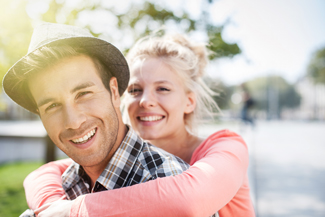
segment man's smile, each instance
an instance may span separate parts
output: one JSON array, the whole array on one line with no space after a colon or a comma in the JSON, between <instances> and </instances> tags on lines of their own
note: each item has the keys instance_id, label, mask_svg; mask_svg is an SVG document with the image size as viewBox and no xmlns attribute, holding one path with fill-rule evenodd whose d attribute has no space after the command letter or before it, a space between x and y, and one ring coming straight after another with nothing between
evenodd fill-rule
<instances>
[{"instance_id":1,"label":"man's smile","mask_svg":"<svg viewBox=\"0 0 325 217\"><path fill-rule=\"evenodd\" d=\"M96 132L96 128L94 128L94 129L88 132L85 136L75 139L71 140L73 143L77 144L81 144L86 142L92 138L95 134Z\"/></svg>"}]
</instances>

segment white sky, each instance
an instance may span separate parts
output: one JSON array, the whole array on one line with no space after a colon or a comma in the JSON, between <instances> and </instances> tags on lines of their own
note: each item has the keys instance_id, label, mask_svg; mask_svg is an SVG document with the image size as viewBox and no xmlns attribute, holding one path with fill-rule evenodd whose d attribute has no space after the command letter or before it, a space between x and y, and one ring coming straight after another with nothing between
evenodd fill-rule
<instances>
[{"instance_id":1,"label":"white sky","mask_svg":"<svg viewBox=\"0 0 325 217\"><path fill-rule=\"evenodd\" d=\"M222 78L227 84L236 84L257 76L261 76L269 74L280 74L290 82L294 82L305 73L311 55L315 50L325 46L325 1L321 0L220 0L215 2L210 12L215 23L223 23L229 16L232 23L225 28L223 36L226 41L237 42L242 50L242 55L239 55L232 59L220 60L215 64L211 64L209 71L210 75Z\"/></svg>"}]
</instances>

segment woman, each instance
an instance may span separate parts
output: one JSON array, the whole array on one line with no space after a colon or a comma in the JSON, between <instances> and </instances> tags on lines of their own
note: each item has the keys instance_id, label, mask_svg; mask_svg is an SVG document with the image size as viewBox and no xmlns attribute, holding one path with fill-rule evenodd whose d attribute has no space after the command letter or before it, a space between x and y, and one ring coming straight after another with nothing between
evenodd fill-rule
<instances>
[{"instance_id":1,"label":"woman","mask_svg":"<svg viewBox=\"0 0 325 217\"><path fill-rule=\"evenodd\" d=\"M140 136L155 145L183 159L191 165L190 169L178 176L162 178L129 187L81 196L74 201L58 201L41 213L45 216L51 216L53 211L61 210L73 216L209 216L218 212L219 216L242 216L246 217L255 216L250 198L247 174L248 160L248 153L246 144L240 136L227 130L219 131L204 139L198 137L195 133L195 127L203 115L212 114L212 109L217 107L211 97L212 91L205 86L201 78L207 63L207 53L204 45L193 43L180 35L171 37L150 37L139 41L130 51L127 57L130 66L131 78L124 101L130 123ZM61 175L71 162L71 160L61 160L43 166L29 175L24 182L28 204L33 210L45 204L64 198L64 192L61 186ZM43 206L37 213L49 206Z\"/></svg>"}]
</instances>

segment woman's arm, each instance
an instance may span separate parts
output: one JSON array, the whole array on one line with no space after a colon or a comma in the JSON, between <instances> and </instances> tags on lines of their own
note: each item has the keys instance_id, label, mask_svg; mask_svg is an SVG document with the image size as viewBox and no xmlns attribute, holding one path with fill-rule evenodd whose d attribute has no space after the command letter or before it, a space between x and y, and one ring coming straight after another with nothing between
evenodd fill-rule
<instances>
[{"instance_id":1,"label":"woman's arm","mask_svg":"<svg viewBox=\"0 0 325 217\"><path fill-rule=\"evenodd\" d=\"M47 203L49 203L65 198L65 193L62 187L62 183L61 176L68 166L72 163L72 159L63 159L65 160L60 160L46 164L42 166L28 175L25 179L23 185L24 185L27 202L30 208L34 210L38 208Z\"/></svg>"},{"instance_id":2,"label":"woman's arm","mask_svg":"<svg viewBox=\"0 0 325 217\"><path fill-rule=\"evenodd\" d=\"M212 135L195 151L193 155L190 169L178 176L161 178L145 183L124 188L85 195L78 198L73 202L70 212L70 216L149 216L209 216L219 210L232 200L244 182L248 165L248 153L246 145L242 139L237 135L228 131L221 131ZM46 200L47 202L55 197L50 197L49 192L38 192L37 195L26 194L29 204L35 204L42 205L38 201ZM39 183L38 191L44 191L41 189L55 180L50 181L48 175L43 177L48 181L47 184ZM62 187L58 187L60 179L56 177L55 192L62 191ZM34 172L34 177L39 176L46 175L43 169ZM32 188L34 184L32 180L29 180L29 185L24 188ZM58 169L54 175L58 175ZM49 169L50 165L45 168Z\"/></svg>"},{"instance_id":3,"label":"woman's arm","mask_svg":"<svg viewBox=\"0 0 325 217\"><path fill-rule=\"evenodd\" d=\"M207 216L211 215L222 208L233 199L247 177L246 173L248 165L248 153L246 145L240 136L228 131L221 131L212 135L197 149L193 155L193 165L186 171L178 176L161 178L141 184L133 186L105 192L90 194L82 197L75 200L70 211L70 216L126 216ZM239 201L247 201L247 196L250 204L242 206L242 204L232 204L235 208L230 207L225 213L233 212L242 214L236 215L248 217L255 215L250 201L249 194ZM240 209L244 209L242 213Z\"/></svg>"}]
</instances>

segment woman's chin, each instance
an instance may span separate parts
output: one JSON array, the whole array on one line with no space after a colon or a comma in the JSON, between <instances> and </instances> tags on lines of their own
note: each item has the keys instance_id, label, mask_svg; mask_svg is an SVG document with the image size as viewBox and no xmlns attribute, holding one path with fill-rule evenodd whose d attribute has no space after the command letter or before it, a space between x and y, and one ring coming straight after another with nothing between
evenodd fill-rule
<instances>
[{"instance_id":1,"label":"woman's chin","mask_svg":"<svg viewBox=\"0 0 325 217\"><path fill-rule=\"evenodd\" d=\"M138 132L138 134L142 139L147 140L156 140L160 138L161 138L160 133L156 133L151 130L149 131L142 131Z\"/></svg>"}]
</instances>

